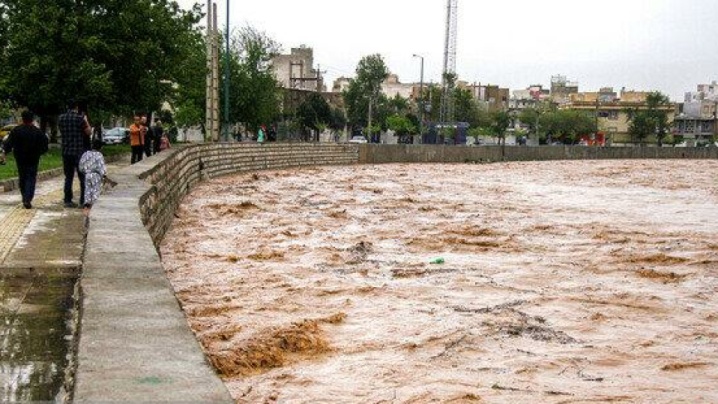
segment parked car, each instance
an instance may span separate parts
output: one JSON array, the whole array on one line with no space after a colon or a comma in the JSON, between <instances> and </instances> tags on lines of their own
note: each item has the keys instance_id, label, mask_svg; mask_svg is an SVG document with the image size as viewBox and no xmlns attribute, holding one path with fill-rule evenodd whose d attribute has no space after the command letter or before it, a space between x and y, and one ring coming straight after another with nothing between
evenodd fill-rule
<instances>
[{"instance_id":1,"label":"parked car","mask_svg":"<svg viewBox=\"0 0 718 404\"><path fill-rule=\"evenodd\" d=\"M102 139L104 144L115 144L128 143L129 139L129 130L125 128L120 127L116 127L111 129L104 133Z\"/></svg>"},{"instance_id":2,"label":"parked car","mask_svg":"<svg viewBox=\"0 0 718 404\"><path fill-rule=\"evenodd\" d=\"M365 137L360 135L361 136L353 136L349 141L349 143L353 143L362 144L368 143Z\"/></svg>"},{"instance_id":3,"label":"parked car","mask_svg":"<svg viewBox=\"0 0 718 404\"><path fill-rule=\"evenodd\" d=\"M0 141L2 141L17 125L18 124L9 124L0 128Z\"/></svg>"}]
</instances>

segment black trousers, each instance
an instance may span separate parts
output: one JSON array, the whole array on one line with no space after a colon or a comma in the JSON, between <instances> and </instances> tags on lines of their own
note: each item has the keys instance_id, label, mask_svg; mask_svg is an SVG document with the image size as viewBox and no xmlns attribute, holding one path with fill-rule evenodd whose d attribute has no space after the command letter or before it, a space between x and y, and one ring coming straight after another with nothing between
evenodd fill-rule
<instances>
[{"instance_id":1,"label":"black trousers","mask_svg":"<svg viewBox=\"0 0 718 404\"><path fill-rule=\"evenodd\" d=\"M18 163L17 166L19 177L19 186L22 197L23 204L31 203L34 198L36 187L37 176L38 168L38 164L22 164Z\"/></svg>"},{"instance_id":2,"label":"black trousers","mask_svg":"<svg viewBox=\"0 0 718 404\"><path fill-rule=\"evenodd\" d=\"M131 164L135 164L143 159L144 147L145 146L140 145L138 146L131 146L132 155L131 156Z\"/></svg>"},{"instance_id":3,"label":"black trousers","mask_svg":"<svg viewBox=\"0 0 718 404\"><path fill-rule=\"evenodd\" d=\"M73 199L73 191L72 186L74 179L74 175L76 172L80 183L80 205L84 205L85 185L85 175L79 171L79 161L82 156L63 155L63 165L65 178L64 191L64 203L71 203Z\"/></svg>"},{"instance_id":4,"label":"black trousers","mask_svg":"<svg viewBox=\"0 0 718 404\"><path fill-rule=\"evenodd\" d=\"M148 157L152 156L153 152L152 139L148 134L145 138L145 142L144 149L145 155Z\"/></svg>"}]
</instances>

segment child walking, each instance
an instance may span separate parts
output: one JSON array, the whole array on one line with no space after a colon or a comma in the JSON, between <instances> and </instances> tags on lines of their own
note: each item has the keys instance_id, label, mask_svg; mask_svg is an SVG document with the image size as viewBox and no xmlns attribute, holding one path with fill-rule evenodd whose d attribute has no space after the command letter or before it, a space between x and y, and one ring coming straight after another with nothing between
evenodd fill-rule
<instances>
[{"instance_id":1,"label":"child walking","mask_svg":"<svg viewBox=\"0 0 718 404\"><path fill-rule=\"evenodd\" d=\"M95 139L92 144L92 149L84 153L81 158L79 164L79 170L85 174L85 190L83 212L88 216L90 210L99 197L101 190L103 178L106 174L106 168L104 158L100 151L103 145L102 141Z\"/></svg>"}]
</instances>

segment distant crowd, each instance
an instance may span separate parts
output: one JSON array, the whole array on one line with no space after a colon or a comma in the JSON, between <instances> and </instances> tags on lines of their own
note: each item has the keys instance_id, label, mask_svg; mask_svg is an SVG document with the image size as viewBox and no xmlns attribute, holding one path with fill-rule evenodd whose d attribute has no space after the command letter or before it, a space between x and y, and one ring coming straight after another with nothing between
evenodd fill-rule
<instances>
[{"instance_id":1,"label":"distant crowd","mask_svg":"<svg viewBox=\"0 0 718 404\"><path fill-rule=\"evenodd\" d=\"M150 127L148 116L144 114L135 114L133 118L133 123L130 127L130 143L132 151L131 164L135 164L143 159L143 155L149 157L171 147L168 136L163 129L161 120L156 120L154 125Z\"/></svg>"}]
</instances>

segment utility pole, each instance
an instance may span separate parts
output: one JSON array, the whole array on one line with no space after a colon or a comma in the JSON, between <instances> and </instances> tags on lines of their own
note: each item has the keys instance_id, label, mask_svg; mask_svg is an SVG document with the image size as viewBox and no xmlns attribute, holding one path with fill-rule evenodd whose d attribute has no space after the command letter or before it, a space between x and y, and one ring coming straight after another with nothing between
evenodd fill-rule
<instances>
[{"instance_id":1,"label":"utility pole","mask_svg":"<svg viewBox=\"0 0 718 404\"><path fill-rule=\"evenodd\" d=\"M219 96L219 44L217 3L214 3L212 16L213 18L213 38L212 42L213 48L213 58L212 62L213 76L213 86L212 90L213 104L213 114L212 112L213 126L212 141L216 142L220 140L220 118L219 113L220 109Z\"/></svg>"},{"instance_id":2,"label":"utility pole","mask_svg":"<svg viewBox=\"0 0 718 404\"><path fill-rule=\"evenodd\" d=\"M219 54L217 19L217 5L210 0L207 1L207 31L206 35L207 55L207 71L206 104L205 140L210 141L215 141L219 140L219 107Z\"/></svg>"},{"instance_id":3,"label":"utility pole","mask_svg":"<svg viewBox=\"0 0 718 404\"><path fill-rule=\"evenodd\" d=\"M227 0L226 5L226 39L225 63L224 70L225 70L224 79L224 141L228 143L230 134L230 108L229 104L230 98L230 0Z\"/></svg>"},{"instance_id":4,"label":"utility pole","mask_svg":"<svg viewBox=\"0 0 718 404\"><path fill-rule=\"evenodd\" d=\"M213 131L213 125L212 116L214 107L213 104L213 93L212 89L213 83L213 70L212 66L213 58L213 35L212 2L211 0L207 0L207 15L206 44L206 57L207 55L206 66L207 72L206 87L205 140L209 141L211 139Z\"/></svg>"},{"instance_id":5,"label":"utility pole","mask_svg":"<svg viewBox=\"0 0 718 404\"><path fill-rule=\"evenodd\" d=\"M414 54L413 57L421 59L420 76L420 83L419 106L419 116L420 124L419 126L420 136L423 136L424 130L423 131L424 113L424 92L423 94L424 86L424 57L420 55Z\"/></svg>"}]
</instances>

